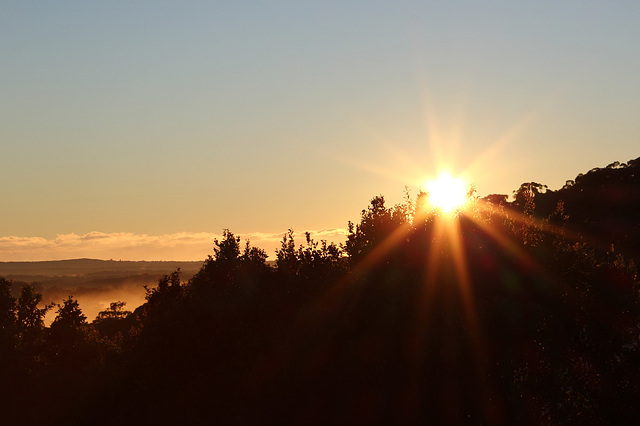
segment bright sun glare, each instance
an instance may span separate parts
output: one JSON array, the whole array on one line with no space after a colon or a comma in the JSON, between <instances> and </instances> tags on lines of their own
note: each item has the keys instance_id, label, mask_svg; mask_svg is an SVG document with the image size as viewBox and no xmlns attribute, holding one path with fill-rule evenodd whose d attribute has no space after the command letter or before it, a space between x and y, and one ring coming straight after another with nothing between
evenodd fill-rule
<instances>
[{"instance_id":1,"label":"bright sun glare","mask_svg":"<svg viewBox=\"0 0 640 426\"><path fill-rule=\"evenodd\" d=\"M428 198L429 204L445 213L450 213L463 206L467 200L467 184L463 179L452 177L448 172L443 172L434 180L426 182L426 189L428 192Z\"/></svg>"}]
</instances>

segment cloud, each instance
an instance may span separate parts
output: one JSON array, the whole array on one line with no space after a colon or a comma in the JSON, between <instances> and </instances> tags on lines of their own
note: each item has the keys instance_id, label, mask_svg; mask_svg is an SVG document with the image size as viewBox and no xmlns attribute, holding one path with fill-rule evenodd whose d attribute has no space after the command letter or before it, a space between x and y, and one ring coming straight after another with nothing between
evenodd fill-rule
<instances>
[{"instance_id":1,"label":"cloud","mask_svg":"<svg viewBox=\"0 0 640 426\"><path fill-rule=\"evenodd\" d=\"M204 260L208 255L213 253L213 244L215 239L222 239L220 234L205 232L184 232L161 235L154 235L127 233L106 233L95 231L80 235L74 233L57 235L53 240L40 237L24 237L12 236L0 237L0 261L33 261L87 258L125 260ZM280 242L287 231L276 233L255 233L238 234L243 240L250 239L251 245L264 249L271 259L275 259L275 250L280 247ZM315 241L325 240L337 243L345 242L347 230L338 228L319 230L308 230ZM298 244L304 242L304 231L296 232L296 240Z\"/></svg>"}]
</instances>

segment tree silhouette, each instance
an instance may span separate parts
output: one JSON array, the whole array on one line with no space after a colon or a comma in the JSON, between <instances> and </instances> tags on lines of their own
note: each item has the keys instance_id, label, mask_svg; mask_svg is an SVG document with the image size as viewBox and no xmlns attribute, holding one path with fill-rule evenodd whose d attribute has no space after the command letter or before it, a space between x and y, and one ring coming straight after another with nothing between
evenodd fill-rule
<instances>
[{"instance_id":1,"label":"tree silhouette","mask_svg":"<svg viewBox=\"0 0 640 426\"><path fill-rule=\"evenodd\" d=\"M132 328L135 328L135 320L130 317L132 312L124 309L126 302L120 301L114 301L116 302L111 302L109 308L101 311L98 314L91 324L101 335L108 338L115 344L122 344L121 339L122 341L123 336L130 332Z\"/></svg>"},{"instance_id":2,"label":"tree silhouette","mask_svg":"<svg viewBox=\"0 0 640 426\"><path fill-rule=\"evenodd\" d=\"M16 379L17 334L16 319L16 300L11 293L11 287L12 283L3 277L0 277L0 384L0 409L3 405L2 401L11 401L12 391L11 386Z\"/></svg>"},{"instance_id":3,"label":"tree silhouette","mask_svg":"<svg viewBox=\"0 0 640 426\"><path fill-rule=\"evenodd\" d=\"M23 333L30 334L36 333L44 328L44 316L53 306L53 304L46 305L42 308L37 308L42 300L42 294L36 291L32 284L27 283L22 285L20 293L17 302L16 317L19 328Z\"/></svg>"},{"instance_id":4,"label":"tree silhouette","mask_svg":"<svg viewBox=\"0 0 640 426\"><path fill-rule=\"evenodd\" d=\"M99 312L95 320L93 321L99 321L113 319L118 320L125 319L132 312L124 309L126 302L120 301L110 302L110 307L105 310Z\"/></svg>"},{"instance_id":5,"label":"tree silhouette","mask_svg":"<svg viewBox=\"0 0 640 426\"><path fill-rule=\"evenodd\" d=\"M292 276L298 275L299 261L295 246L295 234L293 230L289 229L282 239L281 246L276 252L276 264L277 268L280 273Z\"/></svg>"},{"instance_id":6,"label":"tree silhouette","mask_svg":"<svg viewBox=\"0 0 640 426\"><path fill-rule=\"evenodd\" d=\"M66 299L64 300L62 305L58 305L57 315L51 325L52 329L59 328L76 328L86 324L86 317L82 312L77 301L71 295Z\"/></svg>"},{"instance_id":7,"label":"tree silhouette","mask_svg":"<svg viewBox=\"0 0 640 426\"><path fill-rule=\"evenodd\" d=\"M497 193L478 200L470 190L468 204L456 214L448 216L429 207L423 192L389 208L381 195L373 198L356 223L348 222L349 232L344 246L313 240L308 231L298 246L292 228L284 235L273 267L266 263L267 253L247 242L242 250L239 237L226 228L198 273L183 283L179 269L160 278L155 287L146 287L146 302L132 313L115 301L89 324L71 295L59 305L51 328L44 327L41 295L30 285L23 286L17 300L11 294L11 282L0 278L0 402L4 419L12 424L75 423L332 424L636 424L640 418L640 334L640 285L637 268L640 196L640 159L591 170L556 192L537 182L526 182L516 191L513 203Z\"/></svg>"},{"instance_id":8,"label":"tree silhouette","mask_svg":"<svg viewBox=\"0 0 640 426\"><path fill-rule=\"evenodd\" d=\"M14 326L16 321L16 300L11 293L11 282L0 276L0 336L10 332Z\"/></svg>"},{"instance_id":9,"label":"tree silhouette","mask_svg":"<svg viewBox=\"0 0 640 426\"><path fill-rule=\"evenodd\" d=\"M346 243L346 251L352 261L357 262L365 256L375 247L379 245L384 241L396 230L401 226L409 221L411 208L404 205L397 206L393 208L385 208L385 200L383 196L376 196L370 202L370 204L366 210L362 210L361 214L360 223L354 225L350 220L348 223L348 237Z\"/></svg>"}]
</instances>

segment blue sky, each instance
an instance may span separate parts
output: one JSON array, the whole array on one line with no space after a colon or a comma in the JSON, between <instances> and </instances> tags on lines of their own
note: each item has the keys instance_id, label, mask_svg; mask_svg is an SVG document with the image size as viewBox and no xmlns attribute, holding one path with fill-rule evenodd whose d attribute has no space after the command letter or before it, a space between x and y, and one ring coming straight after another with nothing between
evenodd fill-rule
<instances>
[{"instance_id":1,"label":"blue sky","mask_svg":"<svg viewBox=\"0 0 640 426\"><path fill-rule=\"evenodd\" d=\"M557 189L578 173L618 160L625 161L640 156L640 3L628 1L499 2L495 1L297 2L197 2L193 1L33 2L4 1L0 6L0 135L2 215L0 237L38 238L53 242L57 235L169 235L219 232L227 226L237 233L283 233L287 228L321 230L344 227L377 193L398 202L406 184L413 189L442 168L465 174L476 183L479 194L509 193L530 179ZM0 254L7 259L13 253L10 243Z\"/></svg>"}]
</instances>

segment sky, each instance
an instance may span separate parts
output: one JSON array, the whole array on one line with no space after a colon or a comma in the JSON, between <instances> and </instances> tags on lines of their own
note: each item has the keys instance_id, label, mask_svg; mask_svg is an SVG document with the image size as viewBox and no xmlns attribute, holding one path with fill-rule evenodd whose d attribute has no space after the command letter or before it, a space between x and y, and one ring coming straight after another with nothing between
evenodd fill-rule
<instances>
[{"instance_id":1,"label":"sky","mask_svg":"<svg viewBox=\"0 0 640 426\"><path fill-rule=\"evenodd\" d=\"M390 204L401 201L405 185L413 191L444 169L473 181L479 194L512 193L522 182L536 181L557 189L583 171L640 157L640 2L634 1L363 1L108 1L5 1L0 2L0 197L0 260L44 260L86 257L131 260L201 260L212 252L212 241L226 228L266 249L272 260L279 240L288 228L341 242L348 219L355 222L372 197L383 194Z\"/></svg>"}]
</instances>

